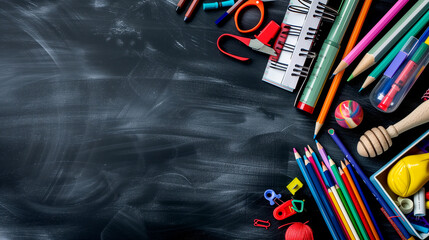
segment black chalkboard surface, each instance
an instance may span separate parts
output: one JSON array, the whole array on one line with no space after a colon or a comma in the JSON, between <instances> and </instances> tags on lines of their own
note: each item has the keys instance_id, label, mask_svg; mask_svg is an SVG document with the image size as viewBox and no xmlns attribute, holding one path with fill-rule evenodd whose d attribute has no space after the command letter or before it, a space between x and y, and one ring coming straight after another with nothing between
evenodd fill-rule
<instances>
[{"instance_id":1,"label":"black chalkboard surface","mask_svg":"<svg viewBox=\"0 0 429 240\"><path fill-rule=\"evenodd\" d=\"M305 212L280 222L273 219L273 208L262 196L268 187L282 193L285 199L292 197L285 187L295 177L304 180L293 157L292 147L302 150L308 143L315 149L312 136L321 101L313 115L304 114L292 106L296 95L260 81L268 58L239 44L230 44L240 55L252 57L252 62L244 64L227 57L217 50L216 39L222 33L238 34L231 19L221 28L213 23L224 11L204 12L200 5L190 23L183 23L184 14L175 14L177 0L142 0L136 1L90 0L0 1L0 199L1 239L284 239L285 228L278 230L278 226L290 222L307 221L317 239L329 239L330 235L307 186L297 192L296 199L305 199ZM427 129L427 125L410 130L395 140L395 147L378 159L359 158L355 147L360 135L369 128L379 125L387 126L401 119L421 102L420 98L426 88L425 75L416 84L399 109L393 115L382 114L371 107L368 98L369 91L357 94L364 77L342 84L333 106L346 99L357 100L365 110L364 123L354 130L340 129L333 117L333 107L318 139L334 159L339 160L344 157L325 131L333 126L369 176ZM393 4L395 0L378 0L373 3L362 33L366 33ZM398 236L379 210L380 206L365 187L365 192L385 238L395 240ZM289 1L266 3L266 14L263 26L270 20L281 21ZM269 229L253 227L254 218L269 220L272 224ZM243 18L254 22L260 15L251 9Z\"/></svg>"}]
</instances>

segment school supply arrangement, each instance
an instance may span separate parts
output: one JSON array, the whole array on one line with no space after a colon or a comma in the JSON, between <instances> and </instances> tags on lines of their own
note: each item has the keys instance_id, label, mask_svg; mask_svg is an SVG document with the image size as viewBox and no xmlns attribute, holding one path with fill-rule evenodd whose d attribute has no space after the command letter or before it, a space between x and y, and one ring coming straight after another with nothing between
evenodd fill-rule
<instances>
[{"instance_id":1,"label":"school supply arrangement","mask_svg":"<svg viewBox=\"0 0 429 240\"><path fill-rule=\"evenodd\" d=\"M220 52L236 60L249 62L249 58L235 55L222 48L222 42L228 38L238 40L253 50L270 55L261 80L291 92L301 85L294 105L299 109L312 115L330 74L332 82L315 125L314 140L323 126L335 97L346 69L354 64L356 59L371 44L376 43L363 57L347 80L355 79L372 66L378 64L366 79L359 91L365 89L380 76L383 76L369 96L370 103L383 114L393 112L398 108L429 62L429 0L419 0L411 2L407 0L398 0L361 39L357 41L373 0L365 0L360 11L348 41L341 61L331 74L331 71L347 29L358 5L358 0L343 0L337 12L327 5L329 0L290 0L281 25L271 21L254 39L226 33L218 37L217 46ZM359 166L333 129L329 129L328 133L344 155L344 160L337 164L325 151L319 141L315 140L321 161L308 144L305 148L303 157L294 147L293 154L305 181L305 186L297 177L286 186L293 196L301 188L308 186L333 239L384 239L358 181L359 176L381 206L380 210L402 239L426 238L429 234L429 223L425 220L426 208L429 208L429 192L425 192L424 186L429 180L428 168L429 164L429 131L410 146L423 142L422 138L428 137L424 147L419 146L419 153L411 152L406 149L369 179ZM361 136L357 145L357 152L364 157L376 157L389 149L392 145L392 139L412 128L429 122L429 101L425 101L402 120L386 129L381 126L367 131ZM255 32L262 24L265 14L264 4L273 0L226 0L202 4L205 11L228 8L215 22L219 27L233 15L237 31L241 33ZM272 217L277 221L283 221L303 211L304 202L293 198L283 201L281 195L268 188L263 195L274 207ZM356 129L362 121L364 113L360 104L353 100L347 100L340 103L333 114L338 124L344 129ZM297 236L313 239L312 230L306 223L286 223L279 228L292 224L285 234L285 240L293 239ZM242 29L240 22L242 12L250 7L256 7L260 13L260 19L256 25L248 29ZM324 20L333 23L318 53L314 51L313 47ZM254 226L268 229L271 225L269 220L254 219ZM185 21L189 20L200 0L193 0L185 17ZM184 8L186 0L180 0L176 10L179 11ZM377 39L390 22L392 25L384 35ZM422 99L429 99L427 91ZM406 13L399 17L401 10Z\"/></svg>"}]
</instances>

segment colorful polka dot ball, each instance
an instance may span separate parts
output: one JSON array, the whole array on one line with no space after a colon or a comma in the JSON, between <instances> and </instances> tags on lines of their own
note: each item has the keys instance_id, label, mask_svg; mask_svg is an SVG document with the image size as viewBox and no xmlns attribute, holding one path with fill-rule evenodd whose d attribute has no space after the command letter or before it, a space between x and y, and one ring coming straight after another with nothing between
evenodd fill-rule
<instances>
[{"instance_id":1,"label":"colorful polka dot ball","mask_svg":"<svg viewBox=\"0 0 429 240\"><path fill-rule=\"evenodd\" d=\"M342 127L348 129L352 129L356 127L362 122L363 118L363 111L361 107L356 101L351 100L348 100L341 102L337 107L335 111L335 118L338 124Z\"/></svg>"}]
</instances>

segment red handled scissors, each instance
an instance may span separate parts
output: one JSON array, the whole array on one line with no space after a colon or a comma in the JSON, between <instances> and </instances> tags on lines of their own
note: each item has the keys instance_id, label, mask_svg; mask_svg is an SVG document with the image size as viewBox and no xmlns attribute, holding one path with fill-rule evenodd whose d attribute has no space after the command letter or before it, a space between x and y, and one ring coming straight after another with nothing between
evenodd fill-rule
<instances>
[{"instance_id":1,"label":"red handled scissors","mask_svg":"<svg viewBox=\"0 0 429 240\"><path fill-rule=\"evenodd\" d=\"M241 37L236 35L230 34L223 34L218 38L217 42L217 46L220 51L225 54L233 58L242 61L246 61L250 58L242 57L238 56L227 52L220 47L220 42L222 38L229 37L234 38L248 46L254 50L274 56L278 56L277 55L274 49L270 47L269 43L271 39L275 37L280 28L278 24L273 21L271 21L261 32L259 35L255 36L255 39L251 39L246 37Z\"/></svg>"},{"instance_id":2,"label":"red handled scissors","mask_svg":"<svg viewBox=\"0 0 429 240\"><path fill-rule=\"evenodd\" d=\"M252 32L258 29L262 23L264 18L264 7L263 2L271 2L276 0L248 0L239 7L236 12L234 18L235 24L238 31L242 33L247 33ZM259 21L253 28L246 30L241 29L238 23L238 18L242 10L249 7L256 7L259 9L260 13L260 17Z\"/></svg>"}]
</instances>

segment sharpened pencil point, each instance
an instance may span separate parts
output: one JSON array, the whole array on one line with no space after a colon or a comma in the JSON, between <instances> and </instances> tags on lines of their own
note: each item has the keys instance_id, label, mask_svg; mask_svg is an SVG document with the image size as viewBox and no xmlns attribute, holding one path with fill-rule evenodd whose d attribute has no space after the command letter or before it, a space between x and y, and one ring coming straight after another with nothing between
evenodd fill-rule
<instances>
[{"instance_id":1,"label":"sharpened pencil point","mask_svg":"<svg viewBox=\"0 0 429 240\"><path fill-rule=\"evenodd\" d=\"M358 92L360 93L363 89L364 88L360 88L360 90Z\"/></svg>"},{"instance_id":2,"label":"sharpened pencil point","mask_svg":"<svg viewBox=\"0 0 429 240\"><path fill-rule=\"evenodd\" d=\"M189 18L188 17L184 17L184 22L187 22Z\"/></svg>"},{"instance_id":3,"label":"sharpened pencil point","mask_svg":"<svg viewBox=\"0 0 429 240\"><path fill-rule=\"evenodd\" d=\"M350 75L348 79L347 78L347 82L351 81L354 77L353 75Z\"/></svg>"},{"instance_id":4,"label":"sharpened pencil point","mask_svg":"<svg viewBox=\"0 0 429 240\"><path fill-rule=\"evenodd\" d=\"M317 141L316 139L317 135L318 134L314 134L313 137L313 139Z\"/></svg>"},{"instance_id":5,"label":"sharpened pencil point","mask_svg":"<svg viewBox=\"0 0 429 240\"><path fill-rule=\"evenodd\" d=\"M316 138L315 141L316 145L318 142Z\"/></svg>"},{"instance_id":6,"label":"sharpened pencil point","mask_svg":"<svg viewBox=\"0 0 429 240\"><path fill-rule=\"evenodd\" d=\"M297 153L297 151L294 147L293 149L294 153Z\"/></svg>"}]
</instances>

